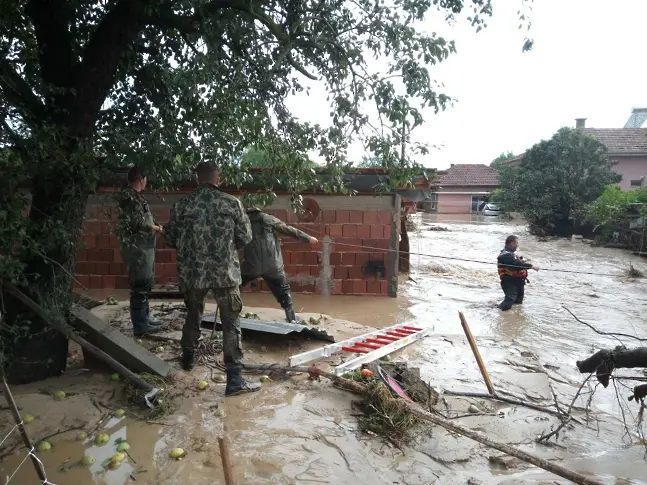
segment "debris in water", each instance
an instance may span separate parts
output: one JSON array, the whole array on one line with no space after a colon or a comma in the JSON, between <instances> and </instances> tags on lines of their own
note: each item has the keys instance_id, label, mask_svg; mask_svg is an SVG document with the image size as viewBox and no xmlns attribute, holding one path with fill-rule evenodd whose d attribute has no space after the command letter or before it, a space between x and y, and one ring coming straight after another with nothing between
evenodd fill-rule
<instances>
[{"instance_id":1,"label":"debris in water","mask_svg":"<svg viewBox=\"0 0 647 485\"><path fill-rule=\"evenodd\" d=\"M434 225L432 225L427 228L428 231L436 231L443 232L447 232L450 230L446 227Z\"/></svg>"},{"instance_id":2,"label":"debris in water","mask_svg":"<svg viewBox=\"0 0 647 485\"><path fill-rule=\"evenodd\" d=\"M476 405L472 404L468 407L468 412L474 414L480 414L481 412L481 411Z\"/></svg>"},{"instance_id":3,"label":"debris in water","mask_svg":"<svg viewBox=\"0 0 647 485\"><path fill-rule=\"evenodd\" d=\"M634 268L633 264L630 264L630 268L628 272L628 276L631 278L643 278L644 276L644 274L640 271Z\"/></svg>"},{"instance_id":4,"label":"debris in water","mask_svg":"<svg viewBox=\"0 0 647 485\"><path fill-rule=\"evenodd\" d=\"M51 443L48 441L43 441L38 445L38 449L37 447L39 453L43 453L51 451L52 447Z\"/></svg>"},{"instance_id":5,"label":"debris in water","mask_svg":"<svg viewBox=\"0 0 647 485\"><path fill-rule=\"evenodd\" d=\"M98 446L102 446L109 442L110 439L108 434L102 433L95 437L94 443Z\"/></svg>"},{"instance_id":6,"label":"debris in water","mask_svg":"<svg viewBox=\"0 0 647 485\"><path fill-rule=\"evenodd\" d=\"M63 400L67 397L66 396L65 392L61 391L56 391L54 394L54 398L57 400Z\"/></svg>"},{"instance_id":7,"label":"debris in water","mask_svg":"<svg viewBox=\"0 0 647 485\"><path fill-rule=\"evenodd\" d=\"M202 391L206 389L208 386L208 382L203 380L204 381L200 381L197 387L198 387L198 390Z\"/></svg>"},{"instance_id":8,"label":"debris in water","mask_svg":"<svg viewBox=\"0 0 647 485\"><path fill-rule=\"evenodd\" d=\"M181 448L173 448L170 453L170 457L176 460L181 460L187 453Z\"/></svg>"},{"instance_id":9,"label":"debris in water","mask_svg":"<svg viewBox=\"0 0 647 485\"><path fill-rule=\"evenodd\" d=\"M22 416L22 420L23 424L28 424L32 423L35 419L35 418L33 415L29 414L25 414Z\"/></svg>"},{"instance_id":10,"label":"debris in water","mask_svg":"<svg viewBox=\"0 0 647 485\"><path fill-rule=\"evenodd\" d=\"M118 409L114 412L114 416L117 418L123 418L125 415L126 414L124 410L122 409Z\"/></svg>"}]
</instances>

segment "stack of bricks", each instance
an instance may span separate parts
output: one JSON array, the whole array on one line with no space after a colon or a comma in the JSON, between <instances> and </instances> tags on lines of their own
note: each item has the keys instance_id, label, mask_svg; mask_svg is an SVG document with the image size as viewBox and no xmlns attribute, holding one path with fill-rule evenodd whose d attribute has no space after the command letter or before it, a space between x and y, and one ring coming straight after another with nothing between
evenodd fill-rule
<instances>
[{"instance_id":1,"label":"stack of bricks","mask_svg":"<svg viewBox=\"0 0 647 485\"><path fill-rule=\"evenodd\" d=\"M385 269L391 234L391 213L387 211L335 210L321 210L314 222L300 223L293 212L285 210L268 210L267 212L319 239L319 244L313 245L282 236L283 259L293 293L319 293L357 295L387 295L387 275ZM96 206L88 206L81 244L77 256L75 286L93 289L128 289L127 271L121 256L115 232L116 215L114 210L106 211ZM176 252L165 245L162 238L158 236L155 271L157 284L175 283L177 279ZM152 212L162 224L169 219L170 205L151 205ZM262 292L269 291L265 282L257 281L246 287L243 291ZM322 241L326 235L331 238L329 257L324 256Z\"/></svg>"}]
</instances>

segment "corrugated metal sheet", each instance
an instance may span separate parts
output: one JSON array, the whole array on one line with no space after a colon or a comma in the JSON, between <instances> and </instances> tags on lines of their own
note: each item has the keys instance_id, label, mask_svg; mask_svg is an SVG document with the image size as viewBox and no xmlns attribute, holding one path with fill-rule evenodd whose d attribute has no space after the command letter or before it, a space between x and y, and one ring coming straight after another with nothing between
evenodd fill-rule
<instances>
[{"instance_id":1,"label":"corrugated metal sheet","mask_svg":"<svg viewBox=\"0 0 647 485\"><path fill-rule=\"evenodd\" d=\"M335 338L327 333L326 331L312 326L282 322L244 318L240 318L241 328L245 330L282 335L287 335L297 333L305 335L315 339L331 342L335 342ZM207 328L213 328L215 319L215 315L204 315L202 321L202 327ZM216 323L216 328L222 327L219 319Z\"/></svg>"}]
</instances>

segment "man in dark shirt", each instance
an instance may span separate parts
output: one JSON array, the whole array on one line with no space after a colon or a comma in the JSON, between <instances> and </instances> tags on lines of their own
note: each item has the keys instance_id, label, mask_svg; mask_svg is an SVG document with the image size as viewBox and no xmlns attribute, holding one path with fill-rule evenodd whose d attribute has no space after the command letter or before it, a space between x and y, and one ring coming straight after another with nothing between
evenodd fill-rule
<instances>
[{"instance_id":1,"label":"man in dark shirt","mask_svg":"<svg viewBox=\"0 0 647 485\"><path fill-rule=\"evenodd\" d=\"M540 267L524 262L524 260L515 254L518 247L518 236L511 235L506 238L505 246L497 258L498 270L502 289L505 295L504 299L498 306L501 310L506 311L510 309L514 304L522 304L524 296L524 288L528 274L526 270L531 269L538 271Z\"/></svg>"}]
</instances>

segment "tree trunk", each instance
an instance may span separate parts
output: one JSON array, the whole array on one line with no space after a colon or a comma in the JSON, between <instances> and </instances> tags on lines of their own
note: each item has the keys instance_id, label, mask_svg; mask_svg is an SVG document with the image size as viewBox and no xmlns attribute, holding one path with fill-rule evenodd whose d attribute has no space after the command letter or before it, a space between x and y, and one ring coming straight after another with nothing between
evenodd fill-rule
<instances>
[{"instance_id":1,"label":"tree trunk","mask_svg":"<svg viewBox=\"0 0 647 485\"><path fill-rule=\"evenodd\" d=\"M409 273L410 271L410 244L406 224L407 216L406 212L401 218L401 239L399 245L399 255L400 253L399 270L400 272Z\"/></svg>"},{"instance_id":2,"label":"tree trunk","mask_svg":"<svg viewBox=\"0 0 647 485\"><path fill-rule=\"evenodd\" d=\"M580 373L590 373L595 371L597 379L605 388L608 386L611 374L615 368L628 368L647 367L647 347L640 347L633 349L625 349L611 350L605 349L597 352L586 359L575 362Z\"/></svg>"},{"instance_id":3,"label":"tree trunk","mask_svg":"<svg viewBox=\"0 0 647 485\"><path fill-rule=\"evenodd\" d=\"M75 176L72 170L54 170L33 180L31 192L32 196L27 234L23 242L25 246L25 281L20 286L21 290L46 310L52 319L67 320L71 301L72 282L77 248L81 233L85 204L89 193L87 179ZM65 370L68 350L67 338L47 325L38 317L11 296L4 293L3 298L5 305L5 320L1 334L5 370L9 383L25 383L59 375Z\"/></svg>"}]
</instances>

